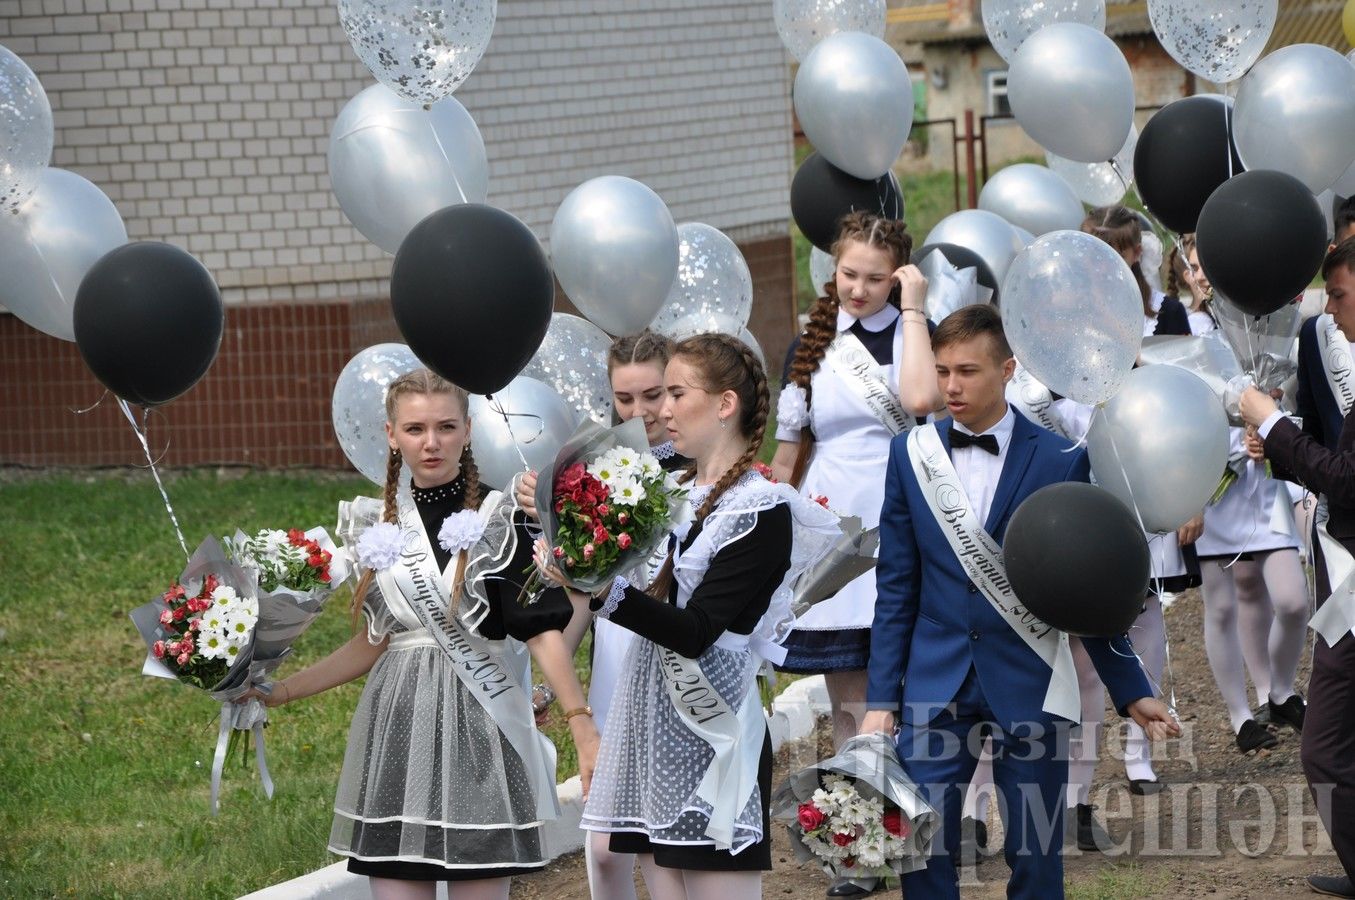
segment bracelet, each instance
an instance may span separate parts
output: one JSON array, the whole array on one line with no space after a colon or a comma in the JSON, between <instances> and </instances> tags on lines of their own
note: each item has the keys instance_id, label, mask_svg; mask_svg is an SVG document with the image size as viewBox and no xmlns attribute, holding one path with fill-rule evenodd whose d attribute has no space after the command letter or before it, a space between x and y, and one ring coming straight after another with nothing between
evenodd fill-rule
<instances>
[{"instance_id":1,"label":"bracelet","mask_svg":"<svg viewBox=\"0 0 1355 900\"><path fill-rule=\"evenodd\" d=\"M581 715L586 715L593 718L593 712L590 706L586 705L569 710L563 714L566 722L575 717Z\"/></svg>"}]
</instances>

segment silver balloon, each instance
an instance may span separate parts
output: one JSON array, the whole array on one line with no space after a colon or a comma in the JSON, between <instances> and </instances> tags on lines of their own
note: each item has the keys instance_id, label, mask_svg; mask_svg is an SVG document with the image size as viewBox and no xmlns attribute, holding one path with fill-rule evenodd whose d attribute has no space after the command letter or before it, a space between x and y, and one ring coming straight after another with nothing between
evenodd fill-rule
<instances>
[{"instance_id":1,"label":"silver balloon","mask_svg":"<svg viewBox=\"0 0 1355 900\"><path fill-rule=\"evenodd\" d=\"M517 473L523 471L523 457L530 469L540 472L549 468L560 448L574 431L578 418L561 397L550 387L532 378L518 376L507 387L489 398L473 394L470 401L473 453L483 484L499 489L505 489Z\"/></svg>"},{"instance_id":2,"label":"silver balloon","mask_svg":"<svg viewBox=\"0 0 1355 900\"><path fill-rule=\"evenodd\" d=\"M822 40L801 63L795 78L793 96L795 112L806 136L824 158L838 168L858 178L874 180L888 173L906 144L912 125L914 111L912 83L905 65L894 49L880 39L864 34L843 31Z\"/></svg>"},{"instance_id":3,"label":"silver balloon","mask_svg":"<svg viewBox=\"0 0 1355 900\"><path fill-rule=\"evenodd\" d=\"M106 253L128 242L125 227L116 207L98 187L77 174L58 168L44 167L37 190L16 216L0 214L0 272L6 273L0 281L0 303L32 327L66 341L74 341L72 314L76 293L85 274Z\"/></svg>"},{"instance_id":4,"label":"silver balloon","mask_svg":"<svg viewBox=\"0 0 1355 900\"><path fill-rule=\"evenodd\" d=\"M677 276L679 259L678 232L668 209L660 197L644 184L621 176L610 175L589 180L573 190L560 205L551 224L550 237L553 270L568 297L586 318L610 334L621 336L637 333L649 325L668 297Z\"/></svg>"},{"instance_id":5,"label":"silver balloon","mask_svg":"<svg viewBox=\"0 0 1355 900\"><path fill-rule=\"evenodd\" d=\"M1230 441L1227 417L1216 395L1203 380L1183 369L1167 365L1147 365L1130 372L1120 392L1094 414L1087 439L1092 469L1098 484L1138 513L1145 531L1158 534L1172 532L1200 513L1209 501L1228 462Z\"/></svg>"},{"instance_id":6,"label":"silver balloon","mask_svg":"<svg viewBox=\"0 0 1355 900\"><path fill-rule=\"evenodd\" d=\"M487 48L495 23L497 0L339 0L339 18L359 59L381 83L408 100L427 105L447 97L469 76Z\"/></svg>"},{"instance_id":7,"label":"silver balloon","mask_svg":"<svg viewBox=\"0 0 1355 900\"><path fill-rule=\"evenodd\" d=\"M809 261L810 277L817 297L827 296L825 285L835 280L836 262L831 254L825 252L815 247L811 247Z\"/></svg>"},{"instance_id":8,"label":"silver balloon","mask_svg":"<svg viewBox=\"0 0 1355 900\"><path fill-rule=\"evenodd\" d=\"M802 60L824 38L840 32L860 32L883 40L886 26L886 0L773 0L774 18L778 32L786 48L796 60Z\"/></svg>"},{"instance_id":9,"label":"silver balloon","mask_svg":"<svg viewBox=\"0 0 1355 900\"><path fill-rule=\"evenodd\" d=\"M1077 22L1103 32L1106 20L1105 0L1042 0L1038 3L1027 0L982 0L982 16L985 30L994 48L1003 59L1010 63L1019 46L1030 36L1046 26L1059 22Z\"/></svg>"},{"instance_id":10,"label":"silver balloon","mask_svg":"<svg viewBox=\"0 0 1355 900\"><path fill-rule=\"evenodd\" d=\"M1136 280L1121 255L1098 238L1078 231L1056 231L1038 238L1017 256L1002 283L1001 306L1004 329L1014 354L1031 374L1054 392L1082 403L1097 405L1115 395L1134 364L1142 339L1142 300Z\"/></svg>"},{"instance_id":11,"label":"silver balloon","mask_svg":"<svg viewBox=\"0 0 1355 900\"><path fill-rule=\"evenodd\" d=\"M1278 0L1148 0L1148 12L1152 26L1164 49L1186 69L1216 84L1230 82L1242 76L1257 60L1267 44L1276 23Z\"/></svg>"},{"instance_id":12,"label":"silver balloon","mask_svg":"<svg viewBox=\"0 0 1355 900\"><path fill-rule=\"evenodd\" d=\"M1014 117L1037 143L1057 155L1079 162L1103 162L1112 159L1123 146L1133 124L1135 99L1131 71L1119 47L1099 30L1079 23L1065 22L1048 25L1027 39L1013 57L1008 73L1008 97Z\"/></svg>"},{"instance_id":13,"label":"silver balloon","mask_svg":"<svg viewBox=\"0 0 1355 900\"><path fill-rule=\"evenodd\" d=\"M405 344L385 343L366 348L353 357L342 370L335 384L331 406L332 422L340 447L351 464L364 476L376 484L384 485L389 450L385 429L386 418L385 401L387 388L397 377L418 368L422 365Z\"/></svg>"},{"instance_id":14,"label":"silver balloon","mask_svg":"<svg viewBox=\"0 0 1355 900\"><path fill-rule=\"evenodd\" d=\"M1028 163L1020 163L1000 169L983 187L979 197L978 207L1000 216L1013 225L1039 236L1052 231L1079 228L1084 217L1083 205L1069 185L1049 168Z\"/></svg>"},{"instance_id":15,"label":"silver balloon","mask_svg":"<svg viewBox=\"0 0 1355 900\"><path fill-rule=\"evenodd\" d=\"M1099 162L1087 163L1069 160L1047 151L1045 155L1048 167L1066 181L1082 202L1094 207L1115 205L1120 203L1133 180L1133 159L1138 137L1137 127L1132 127L1124 145L1111 162Z\"/></svg>"},{"instance_id":16,"label":"silver balloon","mask_svg":"<svg viewBox=\"0 0 1355 900\"><path fill-rule=\"evenodd\" d=\"M675 343L700 334L726 334L737 338L754 351L765 371L766 361L760 344L747 328L734 317L718 313L690 315L679 320L673 324L667 334Z\"/></svg>"},{"instance_id":17,"label":"silver balloon","mask_svg":"<svg viewBox=\"0 0 1355 900\"><path fill-rule=\"evenodd\" d=\"M1012 225L1000 216L985 210L961 210L942 219L927 236L926 241L919 245L949 243L967 248L981 257L991 270L998 284L1002 283L1014 259L1028 244Z\"/></svg>"},{"instance_id":18,"label":"silver balloon","mask_svg":"<svg viewBox=\"0 0 1355 900\"><path fill-rule=\"evenodd\" d=\"M679 250L678 275L667 299L650 326L655 331L666 334L673 324L686 317L718 314L725 315L745 326L751 314L753 299L753 284L750 270L736 244L719 230L701 223L684 223L678 226Z\"/></svg>"},{"instance_id":19,"label":"silver balloon","mask_svg":"<svg viewBox=\"0 0 1355 900\"><path fill-rule=\"evenodd\" d=\"M1333 185L1355 159L1355 67L1336 50L1313 44L1296 44L1274 51L1261 60L1241 82L1233 113L1234 138L1240 159L1248 170L1273 169L1298 177L1315 195Z\"/></svg>"},{"instance_id":20,"label":"silver balloon","mask_svg":"<svg viewBox=\"0 0 1355 900\"><path fill-rule=\"evenodd\" d=\"M578 416L580 422L585 417L607 427L611 427L613 414L613 397L607 369L607 355L613 341L594 324L578 317L558 312L553 314L548 331L539 349L520 374L537 380L553 388Z\"/></svg>"},{"instance_id":21,"label":"silver balloon","mask_svg":"<svg viewBox=\"0 0 1355 900\"><path fill-rule=\"evenodd\" d=\"M332 188L345 215L363 236L389 253L395 253L406 235L424 217L447 206L462 203L485 203L488 185L487 156L481 135L472 117L454 97L448 97L425 109L378 84L368 87L351 99L336 119L330 135L328 163Z\"/></svg>"},{"instance_id":22,"label":"silver balloon","mask_svg":"<svg viewBox=\"0 0 1355 900\"><path fill-rule=\"evenodd\" d=\"M0 45L0 214L17 212L38 188L42 170L48 165L54 144L54 126L51 108L43 87L34 73L19 57Z\"/></svg>"}]
</instances>

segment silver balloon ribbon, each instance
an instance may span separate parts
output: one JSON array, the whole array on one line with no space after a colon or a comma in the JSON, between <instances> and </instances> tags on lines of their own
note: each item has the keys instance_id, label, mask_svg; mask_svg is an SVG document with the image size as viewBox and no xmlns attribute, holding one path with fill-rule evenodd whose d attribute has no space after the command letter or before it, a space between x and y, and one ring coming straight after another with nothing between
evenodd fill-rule
<instances>
[{"instance_id":1,"label":"silver balloon ribbon","mask_svg":"<svg viewBox=\"0 0 1355 900\"><path fill-rule=\"evenodd\" d=\"M541 416L531 413L513 413L506 410L501 402L492 395L485 395L491 409L502 417L516 452L525 472L531 468L512 429L511 417L517 417L535 419L537 423L539 436L543 423Z\"/></svg>"},{"instance_id":2,"label":"silver balloon ribbon","mask_svg":"<svg viewBox=\"0 0 1355 900\"><path fill-rule=\"evenodd\" d=\"M977 283L977 269L973 267L957 268L944 255L944 251L939 249L929 253L917 266L927 280L927 290L924 305L927 317L934 322L939 322L948 315L966 306L991 303L992 290Z\"/></svg>"},{"instance_id":3,"label":"silver balloon ribbon","mask_svg":"<svg viewBox=\"0 0 1355 900\"><path fill-rule=\"evenodd\" d=\"M189 552L175 512L171 504L156 467L155 460L151 454L144 426L138 424L127 402L119 397L118 403L125 416L131 425L143 449L148 465L161 495L165 507L172 523L177 538L186 558L189 558Z\"/></svg>"},{"instance_id":4,"label":"silver balloon ribbon","mask_svg":"<svg viewBox=\"0 0 1355 900\"><path fill-rule=\"evenodd\" d=\"M83 408L72 408L68 407L69 411L76 415L86 414L99 407L109 394L108 390L104 389L99 398L94 403L87 407Z\"/></svg>"}]
</instances>

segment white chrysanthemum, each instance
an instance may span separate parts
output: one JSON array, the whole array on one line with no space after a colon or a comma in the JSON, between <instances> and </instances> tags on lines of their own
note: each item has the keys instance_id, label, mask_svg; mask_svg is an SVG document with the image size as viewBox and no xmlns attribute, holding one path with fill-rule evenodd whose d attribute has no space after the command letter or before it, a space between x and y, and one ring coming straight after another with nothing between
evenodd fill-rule
<instances>
[{"instance_id":1,"label":"white chrysanthemum","mask_svg":"<svg viewBox=\"0 0 1355 900\"><path fill-rule=\"evenodd\" d=\"M197 636L197 652L206 659L214 659L225 658L228 642L223 632L213 629L200 630Z\"/></svg>"},{"instance_id":2,"label":"white chrysanthemum","mask_svg":"<svg viewBox=\"0 0 1355 900\"><path fill-rule=\"evenodd\" d=\"M874 842L858 842L858 853L857 860L860 865L870 868L877 868L885 865L886 857L882 842L878 844Z\"/></svg>"},{"instance_id":3,"label":"white chrysanthemum","mask_svg":"<svg viewBox=\"0 0 1355 900\"><path fill-rule=\"evenodd\" d=\"M228 663L233 665L243 648L243 645L227 641L225 648L224 657Z\"/></svg>"},{"instance_id":4,"label":"white chrysanthemum","mask_svg":"<svg viewBox=\"0 0 1355 900\"><path fill-rule=\"evenodd\" d=\"M621 506L635 506L644 498L645 492L639 480L633 477L620 477L608 485L611 491L610 499L613 504Z\"/></svg>"},{"instance_id":5,"label":"white chrysanthemum","mask_svg":"<svg viewBox=\"0 0 1355 900\"><path fill-rule=\"evenodd\" d=\"M646 452L639 455L638 460L639 468L643 477L648 478L658 478L663 476L664 472L660 463L652 454Z\"/></svg>"},{"instance_id":6,"label":"white chrysanthemum","mask_svg":"<svg viewBox=\"0 0 1355 900\"><path fill-rule=\"evenodd\" d=\"M394 523L378 522L364 530L357 541L356 552L359 563L364 567L380 571L389 568L398 561L402 549L403 537L400 527Z\"/></svg>"},{"instance_id":7,"label":"white chrysanthemum","mask_svg":"<svg viewBox=\"0 0 1355 900\"><path fill-rule=\"evenodd\" d=\"M257 617L238 612L228 614L225 618L225 634L231 642L247 642L257 621Z\"/></svg>"},{"instance_id":8,"label":"white chrysanthemum","mask_svg":"<svg viewBox=\"0 0 1355 900\"><path fill-rule=\"evenodd\" d=\"M480 538L485 528L484 521L478 512L473 510L462 510L446 517L438 533L438 540L441 547L449 553L458 553L473 546Z\"/></svg>"},{"instance_id":9,"label":"white chrysanthemum","mask_svg":"<svg viewBox=\"0 0 1355 900\"><path fill-rule=\"evenodd\" d=\"M214 605L200 615L200 636L204 631L224 632L226 625L226 615L224 611Z\"/></svg>"},{"instance_id":10,"label":"white chrysanthemum","mask_svg":"<svg viewBox=\"0 0 1355 900\"><path fill-rule=\"evenodd\" d=\"M808 426L810 422L807 396L805 390L797 384L787 384L781 391L778 399L776 420L779 428L799 429Z\"/></svg>"},{"instance_id":11,"label":"white chrysanthemum","mask_svg":"<svg viewBox=\"0 0 1355 900\"><path fill-rule=\"evenodd\" d=\"M239 597L235 589L225 585L221 585L216 588L211 595L214 605L223 612L228 612L236 608L238 604Z\"/></svg>"}]
</instances>

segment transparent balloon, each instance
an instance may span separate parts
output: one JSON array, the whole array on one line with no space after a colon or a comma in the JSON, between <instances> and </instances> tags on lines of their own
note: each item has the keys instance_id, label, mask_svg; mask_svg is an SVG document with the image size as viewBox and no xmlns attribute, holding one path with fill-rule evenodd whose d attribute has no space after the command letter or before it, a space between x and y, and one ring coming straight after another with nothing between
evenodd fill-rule
<instances>
[{"instance_id":1,"label":"transparent balloon","mask_svg":"<svg viewBox=\"0 0 1355 900\"><path fill-rule=\"evenodd\" d=\"M1046 26L1024 42L1013 58L1008 73L1008 97L1014 117L1030 137L1047 150L1071 160L1088 163L1109 161L1121 150L1133 124L1135 97L1131 71L1120 48L1109 38L1094 28L1078 23L1064 22Z\"/></svg>"},{"instance_id":2,"label":"transparent balloon","mask_svg":"<svg viewBox=\"0 0 1355 900\"><path fill-rule=\"evenodd\" d=\"M934 227L923 244L949 243L964 247L979 255L988 266L997 282L1001 285L1014 259L1027 246L1027 241L1019 234L1017 229L1000 216L985 210L962 210L945 217Z\"/></svg>"},{"instance_id":3,"label":"transparent balloon","mask_svg":"<svg viewBox=\"0 0 1355 900\"><path fill-rule=\"evenodd\" d=\"M795 112L807 138L830 164L860 179L874 180L886 174L904 148L912 126L914 110L913 86L905 64L893 48L880 39L861 33L842 32L822 40L800 65L795 78L793 96Z\"/></svg>"},{"instance_id":4,"label":"transparent balloon","mask_svg":"<svg viewBox=\"0 0 1355 900\"><path fill-rule=\"evenodd\" d=\"M1017 256L1003 282L1001 307L1004 329L1015 355L1030 373L1054 392L1085 404L1098 404L1115 395L1134 364L1142 339L1142 299L1132 272L1119 253L1098 238L1078 231L1056 231L1038 238Z\"/></svg>"},{"instance_id":5,"label":"transparent balloon","mask_svg":"<svg viewBox=\"0 0 1355 900\"><path fill-rule=\"evenodd\" d=\"M667 333L671 326L685 317L718 314L728 316L745 326L751 314L753 301L753 284L750 270L736 244L719 230L701 223L685 223L678 226L679 250L678 276L668 297L650 327L657 332Z\"/></svg>"},{"instance_id":6,"label":"transparent balloon","mask_svg":"<svg viewBox=\"0 0 1355 900\"><path fill-rule=\"evenodd\" d=\"M482 483L496 489L506 489L514 476L526 467L538 472L550 468L560 448L571 435L581 419L552 388L532 378L518 376L507 387L490 397L472 395L470 402L473 452Z\"/></svg>"},{"instance_id":7,"label":"transparent balloon","mask_svg":"<svg viewBox=\"0 0 1355 900\"><path fill-rule=\"evenodd\" d=\"M1133 160L1138 138L1137 127L1132 127L1124 145L1111 162L1099 162L1087 163L1069 160L1047 151L1045 155L1048 167L1061 177L1067 183L1082 202L1094 207L1114 205L1120 203L1133 180Z\"/></svg>"},{"instance_id":8,"label":"transparent balloon","mask_svg":"<svg viewBox=\"0 0 1355 900\"><path fill-rule=\"evenodd\" d=\"M1076 22L1103 32L1106 20L1106 0L1043 0L1037 3L1026 0L982 0L982 16L985 30L994 48L1003 59L1009 62L1021 44L1029 37L1044 27L1059 22Z\"/></svg>"},{"instance_id":9,"label":"transparent balloon","mask_svg":"<svg viewBox=\"0 0 1355 900\"><path fill-rule=\"evenodd\" d=\"M796 60L803 60L813 47L823 39L839 32L860 32L880 39L884 39L886 20L886 0L773 0L774 18L778 32L786 48Z\"/></svg>"},{"instance_id":10,"label":"transparent balloon","mask_svg":"<svg viewBox=\"0 0 1355 900\"><path fill-rule=\"evenodd\" d=\"M766 360L760 344L746 327L730 316L718 313L690 315L674 323L666 334L676 342L698 335L716 333L729 335L737 338L752 349L766 371Z\"/></svg>"},{"instance_id":11,"label":"transparent balloon","mask_svg":"<svg viewBox=\"0 0 1355 900\"><path fill-rule=\"evenodd\" d=\"M483 139L472 117L454 97L444 98L427 109L398 95L383 85L371 85L349 101L335 121L329 140L328 163L332 188L345 215L363 236L389 253L395 253L410 230L428 214L457 203L484 203L487 197L488 167Z\"/></svg>"},{"instance_id":12,"label":"transparent balloon","mask_svg":"<svg viewBox=\"0 0 1355 900\"><path fill-rule=\"evenodd\" d=\"M1084 217L1084 207L1071 187L1051 169L1028 163L1018 163L1004 168L995 173L984 186L979 197L979 208L1001 216L1014 226L1027 230L1037 236L1053 231L1079 228Z\"/></svg>"},{"instance_id":13,"label":"transparent balloon","mask_svg":"<svg viewBox=\"0 0 1355 900\"><path fill-rule=\"evenodd\" d=\"M611 427L613 414L613 396L607 369L607 355L613 340L593 323L572 315L557 312L552 315L549 329L539 349L520 374L537 380L553 388L581 418L586 417L606 427Z\"/></svg>"},{"instance_id":14,"label":"transparent balloon","mask_svg":"<svg viewBox=\"0 0 1355 900\"><path fill-rule=\"evenodd\" d=\"M356 54L377 80L408 100L427 105L447 97L470 75L487 47L495 23L497 3L493 0L339 0L339 18Z\"/></svg>"},{"instance_id":15,"label":"transparent balloon","mask_svg":"<svg viewBox=\"0 0 1355 900\"><path fill-rule=\"evenodd\" d=\"M362 350L345 365L336 382L332 398L331 413L334 430L341 449L354 468L375 484L384 485L389 451L385 428L386 419L385 402L387 388L399 376L421 367L421 363L406 345L397 343L382 343Z\"/></svg>"},{"instance_id":16,"label":"transparent balloon","mask_svg":"<svg viewBox=\"0 0 1355 900\"><path fill-rule=\"evenodd\" d=\"M1209 501L1228 462L1230 443L1227 417L1217 396L1203 380L1183 369L1168 365L1147 365L1130 372L1121 390L1093 415L1087 439L1092 468L1097 483L1138 513L1145 532L1162 534L1172 532L1201 512Z\"/></svg>"},{"instance_id":17,"label":"transparent balloon","mask_svg":"<svg viewBox=\"0 0 1355 900\"><path fill-rule=\"evenodd\" d=\"M821 250L816 247L811 247L809 262L810 278L817 296L822 297L827 296L825 285L835 280L836 268L836 262L832 255Z\"/></svg>"},{"instance_id":18,"label":"transparent balloon","mask_svg":"<svg viewBox=\"0 0 1355 900\"><path fill-rule=\"evenodd\" d=\"M77 291L86 273L105 253L128 242L125 226L115 206L99 188L76 173L49 167L42 169L38 189L17 215L0 215L0 272L6 273L0 283L0 304L32 327L65 341L74 341L73 310Z\"/></svg>"},{"instance_id":19,"label":"transparent balloon","mask_svg":"<svg viewBox=\"0 0 1355 900\"><path fill-rule=\"evenodd\" d=\"M669 296L677 276L679 258L678 233L669 210L658 195L642 183L621 176L609 175L589 180L573 190L560 205L551 224L550 240L553 271L568 297L585 317L611 335L634 335L649 325Z\"/></svg>"},{"instance_id":20,"label":"transparent balloon","mask_svg":"<svg viewBox=\"0 0 1355 900\"><path fill-rule=\"evenodd\" d=\"M1231 82L1246 73L1261 55L1274 29L1278 8L1278 0L1148 0L1147 6L1152 27L1165 50L1186 69L1216 84Z\"/></svg>"},{"instance_id":21,"label":"transparent balloon","mask_svg":"<svg viewBox=\"0 0 1355 900\"><path fill-rule=\"evenodd\" d=\"M44 90L36 75L19 57L0 45L0 214L17 212L38 188L42 171L48 165L54 144L54 126L51 108Z\"/></svg>"},{"instance_id":22,"label":"transparent balloon","mask_svg":"<svg viewBox=\"0 0 1355 900\"><path fill-rule=\"evenodd\" d=\"M1269 169L1284 172L1301 180L1315 195L1333 185L1347 170L1355 156L1355 67L1334 49L1313 44L1296 44L1274 51L1261 60L1240 83L1233 114L1234 141L1240 158L1248 170Z\"/></svg>"}]
</instances>

